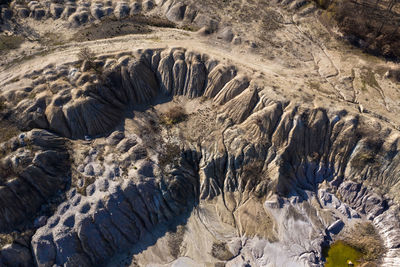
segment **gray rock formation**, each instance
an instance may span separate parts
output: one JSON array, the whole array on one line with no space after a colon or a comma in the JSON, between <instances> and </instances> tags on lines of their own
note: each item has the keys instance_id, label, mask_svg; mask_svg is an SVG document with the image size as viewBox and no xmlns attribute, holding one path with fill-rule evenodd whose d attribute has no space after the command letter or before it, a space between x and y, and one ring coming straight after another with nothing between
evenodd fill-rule
<instances>
[{"instance_id":1,"label":"gray rock formation","mask_svg":"<svg viewBox=\"0 0 400 267\"><path fill-rule=\"evenodd\" d=\"M19 244L14 243L4 246L0 251L0 263L4 266L19 266L26 267L33 266L33 262L31 252L29 248L25 246L23 246Z\"/></svg>"},{"instance_id":2,"label":"gray rock formation","mask_svg":"<svg viewBox=\"0 0 400 267\"><path fill-rule=\"evenodd\" d=\"M38 230L32 238L32 246L37 266L70 265L68 264L83 266L97 265L105 262L117 252L122 251L137 243L152 231L157 225L173 221L175 217L191 209L195 203L198 192L197 183L197 171L195 167L198 161L196 153L189 152L182 153L181 170L176 169L167 176L160 176L160 171L156 163L144 158L132 162L138 167L126 175L114 170L130 161L122 157L120 162L112 161L111 165L105 164L105 170L96 174L96 182L87 186L85 195L79 194L75 188L68 193L68 200L62 204L48 221L46 225ZM134 147L138 148L142 142L139 137L132 137L123 139L120 132L115 132L107 139L112 148L117 144L117 153L131 152ZM95 163L89 162L84 169ZM111 158L119 158L114 153ZM131 142L130 150L126 145ZM132 138L138 140L132 143ZM121 149L122 145L127 149ZM86 175L94 175L93 172Z\"/></svg>"},{"instance_id":3,"label":"gray rock formation","mask_svg":"<svg viewBox=\"0 0 400 267\"><path fill-rule=\"evenodd\" d=\"M388 251L383 260L387 266L398 261L398 220L394 206L388 203L398 201L399 173L399 142L397 130L378 123L372 125L367 117L342 110L318 108L270 97L259 83L234 67L217 61L205 55L178 48L167 50L142 50L108 61L101 76L68 66L43 70L28 91L35 96L30 98L18 97L29 94L23 89L9 90L2 94L10 113L26 128L45 128L64 137L76 139L77 147L91 146L84 158L73 154L76 173L66 199L46 222L35 233L31 241L35 265L42 266L64 265L85 266L104 264L118 254L138 245L159 227L172 225L178 216L188 215L188 228L203 226L212 237L198 245L204 254L204 248L211 249L213 261L221 260L229 266L248 263L257 266L322 266L322 245L341 231L354 220L372 221L383 238ZM16 147L4 160L14 171L6 176L4 191L0 193L4 213L16 215L0 217L0 229L6 230L9 223L21 223L32 217L49 197L66 189L68 170L68 156L63 139L43 130L32 130L27 136L40 149L33 155L20 148L25 140L13 141ZM189 113L187 121L168 126L156 125L159 118L150 106L155 103L167 104L175 97L189 103L207 102L205 108ZM2 251L3 255L26 254L13 243ZM135 115L122 123L127 111L133 110ZM29 191L23 184L35 185L35 191ZM32 210L22 209L27 202ZM46 221L37 219L37 227ZM221 238L226 244L214 243ZM181 254L174 252L173 261ZM197 249L187 244L191 252ZM19 202L12 202L17 194ZM164 231L156 239L163 239ZM59 77L69 77L61 82ZM110 134L118 125L119 129Z\"/></svg>"},{"instance_id":4,"label":"gray rock formation","mask_svg":"<svg viewBox=\"0 0 400 267\"><path fill-rule=\"evenodd\" d=\"M400 227L398 214L399 214L398 206L395 206L386 212L378 216L374 220L374 224L380 234L383 238L385 245L388 250L383 259L382 265L387 266L395 266L400 264L399 255L400 257Z\"/></svg>"},{"instance_id":5,"label":"gray rock formation","mask_svg":"<svg viewBox=\"0 0 400 267\"><path fill-rule=\"evenodd\" d=\"M191 98L199 97L203 95L209 97L222 104L242 92L248 85L246 78L241 78L237 81L230 83L231 79L237 74L234 68L221 66L215 68L210 72L206 66L212 67L212 59L203 63L201 55L179 49L162 52L159 62L151 62L151 58L157 56L159 52L150 50L144 51L135 57L127 58L111 66L103 71L104 79L100 80L88 73L78 73L68 82L61 85L57 77L63 75L63 70L56 74L50 86L60 88L56 95L41 93L34 99L20 103L15 110L24 125L47 128L65 137L82 138L87 135L94 136L106 133L118 124L122 118L123 111L129 107L151 103L156 97L163 96L185 95ZM44 88L40 84L31 91L39 94ZM10 92L5 97L10 100L15 92ZM42 112L38 112L39 107Z\"/></svg>"},{"instance_id":6,"label":"gray rock formation","mask_svg":"<svg viewBox=\"0 0 400 267\"><path fill-rule=\"evenodd\" d=\"M1 14L1 18L6 19L10 19L14 16L23 19L31 17L37 20L43 20L49 18L56 20L60 19L68 21L72 27L79 27L85 25L89 22L97 21L107 17L114 17L119 20L125 19L130 16L135 16L142 13L147 14L151 13L156 10L164 14L167 19L173 22L179 23L190 24L194 23L200 28L206 25L213 33L218 27L218 21L209 17L209 14L203 14L199 8L192 4L186 4L179 1L162 1L158 3L152 0L138 1L113 0L107 1L62 1L62 2L54 0L48 1L18 1L14 0L11 4L11 9L2 9ZM229 39L230 34L226 37Z\"/></svg>"},{"instance_id":7,"label":"gray rock formation","mask_svg":"<svg viewBox=\"0 0 400 267\"><path fill-rule=\"evenodd\" d=\"M33 218L43 205L50 203L51 199L66 189L70 176L69 163L69 155L66 149L66 140L43 130L33 130L10 139L8 142L1 144L1 155L7 155L1 158L0 165L1 182L0 195L1 212L0 215L0 232L9 231Z\"/></svg>"}]
</instances>

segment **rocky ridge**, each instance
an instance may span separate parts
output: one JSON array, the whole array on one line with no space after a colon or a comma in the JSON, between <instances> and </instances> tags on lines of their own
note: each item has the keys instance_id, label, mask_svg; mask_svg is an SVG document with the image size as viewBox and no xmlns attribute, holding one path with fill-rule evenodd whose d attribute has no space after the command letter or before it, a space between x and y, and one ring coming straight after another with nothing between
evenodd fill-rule
<instances>
[{"instance_id":1,"label":"rocky ridge","mask_svg":"<svg viewBox=\"0 0 400 267\"><path fill-rule=\"evenodd\" d=\"M210 97L214 97L217 103L224 103L238 95L250 85L247 77L240 77L234 79L236 72L233 67L217 66L218 62L212 59L207 59L202 55L185 51L179 48L165 53L161 56L161 51L140 51L135 57L124 56L118 59L103 59L96 63L105 67L102 75L97 75L90 70L79 69L61 66L54 70L45 71L46 75L42 75L32 81L32 86L23 90L9 91L3 95L6 101L15 104L14 114L20 124L29 127L36 127L49 129L63 136L71 138L82 138L86 135L95 136L103 134L109 131L119 123L128 107L132 107L149 104L160 96L172 97L178 95L184 95L190 98L200 97L204 94ZM41 73L34 72L26 75L27 78L36 77ZM25 98L26 94L32 97ZM25 100L16 102L21 99Z\"/></svg>"}]
</instances>

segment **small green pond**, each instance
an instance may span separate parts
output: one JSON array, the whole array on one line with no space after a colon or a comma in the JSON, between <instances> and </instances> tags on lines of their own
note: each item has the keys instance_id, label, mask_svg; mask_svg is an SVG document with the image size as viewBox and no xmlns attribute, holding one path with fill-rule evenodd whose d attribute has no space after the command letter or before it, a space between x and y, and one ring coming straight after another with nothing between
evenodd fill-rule
<instances>
[{"instance_id":1,"label":"small green pond","mask_svg":"<svg viewBox=\"0 0 400 267\"><path fill-rule=\"evenodd\" d=\"M354 265L352 266L358 266L359 264L358 260L359 260L364 256L361 252L346 244L342 241L337 241L334 243L329 247L325 249L324 250L324 255L326 258L326 263L325 267L348 267L348 261L351 261Z\"/></svg>"}]
</instances>

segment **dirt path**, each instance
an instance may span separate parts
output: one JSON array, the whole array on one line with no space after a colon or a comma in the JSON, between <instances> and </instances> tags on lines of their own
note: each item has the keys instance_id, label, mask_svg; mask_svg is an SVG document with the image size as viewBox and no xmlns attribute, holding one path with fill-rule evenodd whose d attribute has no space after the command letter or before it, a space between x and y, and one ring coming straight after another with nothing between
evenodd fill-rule
<instances>
[{"instance_id":1,"label":"dirt path","mask_svg":"<svg viewBox=\"0 0 400 267\"><path fill-rule=\"evenodd\" d=\"M239 49L233 49L225 44L212 44L209 39L203 38L199 41L199 36L195 33L189 33L186 31L175 29L155 29L153 33L149 34L127 35L127 36L77 43L75 42L56 47L43 55L39 53L31 59L17 63L6 69L0 69L0 86L5 84L17 76L21 76L30 71L43 69L50 64L58 65L73 62L77 60L77 53L84 47L88 47L98 55L107 54L115 54L132 51L137 49L177 47L182 47L205 54L220 59L224 59L237 65L252 69L259 72L264 72L279 75L286 75L293 72L293 70L289 70L277 62L260 58L258 55L250 53L240 53Z\"/></svg>"}]
</instances>

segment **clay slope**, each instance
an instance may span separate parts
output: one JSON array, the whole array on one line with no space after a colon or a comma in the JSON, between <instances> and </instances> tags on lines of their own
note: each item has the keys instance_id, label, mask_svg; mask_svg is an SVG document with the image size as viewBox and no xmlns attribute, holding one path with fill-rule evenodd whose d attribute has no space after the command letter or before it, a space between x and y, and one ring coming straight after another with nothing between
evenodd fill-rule
<instances>
[{"instance_id":1,"label":"clay slope","mask_svg":"<svg viewBox=\"0 0 400 267\"><path fill-rule=\"evenodd\" d=\"M69 165L69 154L68 154L65 140L46 131L38 130L34 130L25 134L23 133L18 136L1 145L1 150L2 158L0 163L1 179L1 203L2 211L0 217L0 231L3 232L11 231L27 220L32 218L40 209L43 204L50 203L52 198L56 197L58 193L64 191L68 183L70 174Z\"/></svg>"},{"instance_id":2,"label":"clay slope","mask_svg":"<svg viewBox=\"0 0 400 267\"><path fill-rule=\"evenodd\" d=\"M3 96L10 106L15 105L13 113L21 127L36 127L49 129L63 136L71 138L82 138L86 135L95 136L103 134L113 129L123 118L125 110L150 104L158 98L182 95L192 98L203 96L213 97L217 103L224 103L237 95L249 86L248 80L244 77L235 78L236 70L232 67L219 66L217 61L207 59L206 56L179 49L175 49L171 51L155 51L151 50L141 51L133 56L125 56L117 60L100 60L96 63L105 67L101 75L85 70L79 70L62 66L55 70L48 71L32 82L32 87L21 90L4 92ZM27 74L26 78L37 77L40 73Z\"/></svg>"},{"instance_id":3,"label":"clay slope","mask_svg":"<svg viewBox=\"0 0 400 267\"><path fill-rule=\"evenodd\" d=\"M385 260L397 262L397 242L391 242L400 229L384 227L381 221L396 215L399 164L398 157L398 131L377 122L371 125L371 119L342 110L330 110L314 108L269 97L267 90L245 76L238 70L201 55L180 49L167 50L146 50L115 60L99 60L97 64L104 65L104 74L100 77L83 71L59 69L71 74L68 81L63 81L66 89L52 92L53 84L58 84L56 72L51 75L49 88L41 86L34 87L31 92L37 92L34 98L21 101L13 111L28 125L39 127L38 118L42 118L42 126L67 137L82 138L86 135L94 136L108 134L123 117L125 110L143 108L136 114L146 113L146 106L158 99L169 102L175 96L183 96L189 100L201 97L209 98L215 112L209 114L216 124L198 139L188 137L205 127L189 117L188 122L174 126L172 134L179 139L171 142L179 147L178 161L172 160L162 167L161 163L162 148L152 148L139 136L115 133L108 138L108 144L118 147L116 152L108 153L109 159L93 162L90 155L78 169L83 175L96 177L95 182L80 192L74 189L68 193L68 199L33 237L32 245L35 262L40 266L46 266L67 264L88 266L102 263L112 256L140 242L157 227L175 222L175 217L222 199L222 204L216 204L218 223L238 230L236 234L263 237L265 250L259 252L254 264L276 263L267 249L272 244L266 236L274 235L276 254L291 253L278 261L288 264L321 266L323 260L321 246L337 234L337 225L345 225L355 219L375 221L390 252ZM265 216L271 219L271 225L263 230L252 230L251 220L244 217L241 206L253 199L265 199ZM161 134L157 142L170 144L170 130ZM21 91L5 92L4 97L11 103ZM286 225L300 236L294 240L292 233L278 225ZM252 251L252 242L240 245L244 251ZM43 116L37 116L37 103L42 103ZM125 173L118 166L129 164ZM301 216L301 224L297 224L297 216ZM152 124L148 117L144 125ZM57 113L60 119L51 119ZM119 162L111 159L120 158Z\"/></svg>"}]
</instances>

